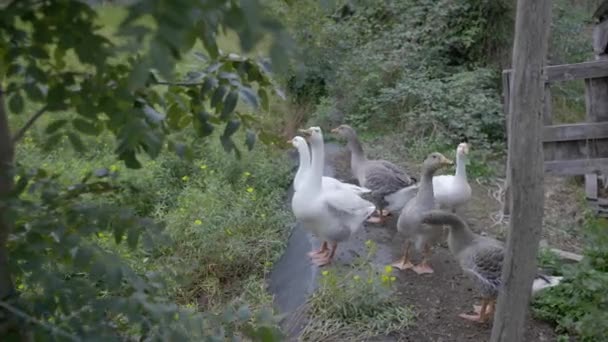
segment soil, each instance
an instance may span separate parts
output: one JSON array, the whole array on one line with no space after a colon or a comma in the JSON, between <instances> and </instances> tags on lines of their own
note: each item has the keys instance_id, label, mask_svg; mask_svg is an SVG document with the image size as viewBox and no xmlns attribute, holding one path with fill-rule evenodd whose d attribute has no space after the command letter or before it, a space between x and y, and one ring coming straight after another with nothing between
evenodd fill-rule
<instances>
[{"instance_id":1,"label":"soil","mask_svg":"<svg viewBox=\"0 0 608 342\"><path fill-rule=\"evenodd\" d=\"M431 263L436 273L428 275L418 275L412 271L394 271L397 277L395 300L413 308L416 317L413 327L389 336L376 337L373 341L488 341L491 333L491 323L479 324L459 318L458 313L472 313L473 304L480 304L472 283L463 273L445 245L435 247ZM279 308L283 307L287 316L285 324L290 327L291 340L298 340L298 331L308 318L302 318L299 314L289 317L290 313L297 312L296 306L302 307L305 303L304 299L314 291L318 269L310 264L305 254L312 246L318 247L318 242L311 237L305 240L302 227L296 227L286 254L278 263L270 282L271 291L276 295ZM402 250L402 240L395 230L396 218L391 217L385 226L366 224L361 231L347 242L340 245L333 267L348 267L355 257L365 253L365 241L369 239L378 245L378 251L372 263L380 267L388 265L400 257ZM496 192L499 188L496 184L471 181L475 198L459 213L477 233L500 238L504 236L506 223L498 219L501 206ZM560 210L554 209L547 212L544 223L552 229L544 229L543 237L550 246L577 252L581 242L576 231L564 232L562 226L552 227L556 222L575 226L579 213L572 206ZM326 146L326 174L346 181L350 181L349 152L329 142ZM576 203L575 191L566 181L549 179L550 184L545 204L561 208L571 202ZM556 335L549 324L530 318L527 325L526 341L556 341ZM300 299L298 304L293 301L296 292ZM289 304L281 303L281 298L289 298ZM302 284L308 284L303 295Z\"/></svg>"}]
</instances>

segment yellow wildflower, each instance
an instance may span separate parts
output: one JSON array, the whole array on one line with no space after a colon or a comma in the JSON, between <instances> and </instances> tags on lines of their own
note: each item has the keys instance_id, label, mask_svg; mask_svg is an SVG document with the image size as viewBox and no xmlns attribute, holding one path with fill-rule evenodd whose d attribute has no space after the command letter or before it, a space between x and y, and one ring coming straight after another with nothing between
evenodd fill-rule
<instances>
[{"instance_id":1,"label":"yellow wildflower","mask_svg":"<svg viewBox=\"0 0 608 342\"><path fill-rule=\"evenodd\" d=\"M325 276L327 276L329 273L329 271L325 270L323 272L322 270L322 275Z\"/></svg>"},{"instance_id":2,"label":"yellow wildflower","mask_svg":"<svg viewBox=\"0 0 608 342\"><path fill-rule=\"evenodd\" d=\"M253 187L249 187L245 190L249 193L251 193L255 190L254 189Z\"/></svg>"},{"instance_id":3,"label":"yellow wildflower","mask_svg":"<svg viewBox=\"0 0 608 342\"><path fill-rule=\"evenodd\" d=\"M385 273L390 274L392 271L392 266L390 265L386 265L384 269Z\"/></svg>"},{"instance_id":4,"label":"yellow wildflower","mask_svg":"<svg viewBox=\"0 0 608 342\"><path fill-rule=\"evenodd\" d=\"M391 276L390 279L391 281L395 281L396 279L396 277L395 276Z\"/></svg>"},{"instance_id":5,"label":"yellow wildflower","mask_svg":"<svg viewBox=\"0 0 608 342\"><path fill-rule=\"evenodd\" d=\"M194 221L194 224L197 225L202 225L202 221L199 219L198 219Z\"/></svg>"},{"instance_id":6,"label":"yellow wildflower","mask_svg":"<svg viewBox=\"0 0 608 342\"><path fill-rule=\"evenodd\" d=\"M111 165L110 167L110 171L115 172L118 170L118 166L116 165Z\"/></svg>"},{"instance_id":7,"label":"yellow wildflower","mask_svg":"<svg viewBox=\"0 0 608 342\"><path fill-rule=\"evenodd\" d=\"M356 275L352 278L356 281L360 280L360 276L358 275Z\"/></svg>"},{"instance_id":8,"label":"yellow wildflower","mask_svg":"<svg viewBox=\"0 0 608 342\"><path fill-rule=\"evenodd\" d=\"M369 240L366 240L365 244L366 246L370 246L372 243L372 241L368 239Z\"/></svg>"},{"instance_id":9,"label":"yellow wildflower","mask_svg":"<svg viewBox=\"0 0 608 342\"><path fill-rule=\"evenodd\" d=\"M208 166L204 164L200 166L200 168L201 170L205 170L207 167Z\"/></svg>"},{"instance_id":10,"label":"yellow wildflower","mask_svg":"<svg viewBox=\"0 0 608 342\"><path fill-rule=\"evenodd\" d=\"M187 176L184 176L181 178L184 182L189 180L189 176L185 175Z\"/></svg>"},{"instance_id":11,"label":"yellow wildflower","mask_svg":"<svg viewBox=\"0 0 608 342\"><path fill-rule=\"evenodd\" d=\"M247 171L243 173L243 176L247 177L251 176L251 173Z\"/></svg>"}]
</instances>

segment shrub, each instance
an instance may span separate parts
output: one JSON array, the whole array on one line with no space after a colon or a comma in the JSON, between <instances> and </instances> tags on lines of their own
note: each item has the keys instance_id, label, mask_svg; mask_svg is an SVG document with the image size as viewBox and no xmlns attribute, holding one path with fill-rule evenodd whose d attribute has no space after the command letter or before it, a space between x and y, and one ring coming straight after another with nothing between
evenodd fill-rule
<instances>
[{"instance_id":1,"label":"shrub","mask_svg":"<svg viewBox=\"0 0 608 342\"><path fill-rule=\"evenodd\" d=\"M174 176L180 183L181 190L175 199L175 205L169 208L163 218L168 227L168 232L177 246L165 255L162 262L168 267L176 270L179 276L186 278L187 282L177 290L180 303L189 304L202 300L211 307L240 296L243 287L255 282L259 285L256 293L249 293L254 297L261 296L260 291L264 292L263 277L280 254L286 240L288 216L283 203L284 193L289 184L290 163L280 152L260 148L244 155L242 160L224 158L220 146L211 143L202 149L200 158L191 164L195 170L184 175L180 173Z\"/></svg>"},{"instance_id":2,"label":"shrub","mask_svg":"<svg viewBox=\"0 0 608 342\"><path fill-rule=\"evenodd\" d=\"M545 291L535 299L533 306L535 315L543 319L553 322L556 326L557 331L578 335L581 341L604 341L608 339L608 238L605 233L608 222L604 219L590 219L586 225L587 243L584 252L584 258L579 264L572 266L565 266L563 270L564 278L561 284Z\"/></svg>"}]
</instances>

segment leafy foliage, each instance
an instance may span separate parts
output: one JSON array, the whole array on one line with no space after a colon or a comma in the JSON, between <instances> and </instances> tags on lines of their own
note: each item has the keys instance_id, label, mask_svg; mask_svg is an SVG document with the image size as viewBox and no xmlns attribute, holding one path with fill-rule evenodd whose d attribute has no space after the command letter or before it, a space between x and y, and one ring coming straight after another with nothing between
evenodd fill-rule
<instances>
[{"instance_id":1,"label":"leafy foliage","mask_svg":"<svg viewBox=\"0 0 608 342\"><path fill-rule=\"evenodd\" d=\"M497 90L499 74L482 66L492 64L493 51L502 49L507 44L511 17L508 3L501 1L434 1L412 0L386 2L356 1L349 3L350 15L340 17L340 11L331 15L331 11L304 1L294 6L287 22L297 40L305 48L305 65L295 67L294 78L299 82L288 82L290 93L299 101L305 101L299 97L314 96L309 100L317 104L320 96L326 94L332 103L332 113L327 114L328 102L322 102L313 116L315 121L330 117L335 121L347 121L361 130L383 132L395 129L405 131L408 137L423 137L433 132L441 143L452 143L465 133L476 146L487 148L502 144L505 135L503 117ZM305 10L313 12L310 16L298 14Z\"/></svg>"},{"instance_id":2,"label":"leafy foliage","mask_svg":"<svg viewBox=\"0 0 608 342\"><path fill-rule=\"evenodd\" d=\"M223 52L218 48L217 37L222 30L230 30L238 35L241 49L248 53L267 33L274 37L270 50L273 70L283 70L290 41L278 22L270 17L258 1L207 1L203 2L142 0L120 7L124 15L116 28L99 25L97 9L84 2L72 0L44 1L23 0L4 2L0 5L0 78L7 105L0 113L4 118L6 108L15 118L37 106L38 115L31 116L31 124L42 116L49 116L41 144L46 152L61 151L65 141L82 156L98 154L100 149L89 150L91 138L105 143L110 136L115 139L114 153L128 168L139 169L144 165L142 153L155 160L168 148L190 162L196 154L195 146L221 126L220 142L225 151L241 154L233 138L239 136L250 151L258 138L265 144L279 144L277 138L262 129L258 114L268 110L270 91L277 91L270 77L270 62ZM122 197L137 191L119 176L118 167L91 170L80 179L74 177L66 184L61 175L40 165L18 162L16 169L8 171L15 180L15 191L1 194L0 219L2 232L13 226L7 247L10 255L10 272L16 283L19 296L0 299L0 320L20 319L24 330L35 339L108 340L124 339L163 340L210 340L243 337L259 340L273 340L279 336L271 312L262 309L257 317L246 307L200 312L176 304L166 280L172 273L160 264L153 267L135 267L129 257L157 258L164 253L169 240L161 221L145 217L155 213L154 196L134 207ZM173 68L198 46L197 60L185 74L176 73ZM179 202L179 190L167 195L167 207ZM30 139L25 125L13 140ZM122 257L117 253L125 242L131 251ZM250 273L261 272L259 267Z\"/></svg>"},{"instance_id":3,"label":"leafy foliage","mask_svg":"<svg viewBox=\"0 0 608 342\"><path fill-rule=\"evenodd\" d=\"M608 338L606 325L608 321L607 311L608 305L608 262L608 240L605 233L608 221L601 219L591 219L586 226L587 242L584 253L584 259L577 265L566 265L563 269L564 278L561 284L542 292L533 303L534 311L537 316L555 323L558 331L578 335L581 341L602 341Z\"/></svg>"}]
</instances>

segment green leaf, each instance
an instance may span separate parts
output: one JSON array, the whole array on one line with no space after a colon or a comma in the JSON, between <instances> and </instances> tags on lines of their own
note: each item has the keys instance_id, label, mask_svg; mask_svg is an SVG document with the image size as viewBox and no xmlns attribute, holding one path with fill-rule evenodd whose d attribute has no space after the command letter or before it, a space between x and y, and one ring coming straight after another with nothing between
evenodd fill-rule
<instances>
[{"instance_id":1,"label":"green leaf","mask_svg":"<svg viewBox=\"0 0 608 342\"><path fill-rule=\"evenodd\" d=\"M178 129L183 129L190 125L192 121L192 117L189 115L184 115L179 121L177 127L178 125Z\"/></svg>"},{"instance_id":2,"label":"green leaf","mask_svg":"<svg viewBox=\"0 0 608 342\"><path fill-rule=\"evenodd\" d=\"M218 106L222 103L227 91L228 91L227 87L223 85L220 85L215 91L212 97L211 102L211 106L219 110Z\"/></svg>"},{"instance_id":3,"label":"green leaf","mask_svg":"<svg viewBox=\"0 0 608 342\"><path fill-rule=\"evenodd\" d=\"M182 117L185 113L180 107L178 104L174 104L169 107L167 114L167 122L170 128L177 130L179 129L179 123Z\"/></svg>"},{"instance_id":4,"label":"green leaf","mask_svg":"<svg viewBox=\"0 0 608 342\"><path fill-rule=\"evenodd\" d=\"M121 285L123 274L121 267L116 265L111 265L105 270L107 271L107 275L108 285L110 288L117 288Z\"/></svg>"},{"instance_id":5,"label":"green leaf","mask_svg":"<svg viewBox=\"0 0 608 342\"><path fill-rule=\"evenodd\" d=\"M29 183L29 178L27 177L22 175L21 178L20 176L14 187L13 192L16 195L20 195L25 189Z\"/></svg>"},{"instance_id":6,"label":"green leaf","mask_svg":"<svg viewBox=\"0 0 608 342\"><path fill-rule=\"evenodd\" d=\"M152 107L148 105L143 106L143 111L147 119L151 121L152 123L157 124L161 122L165 119L165 116L157 111Z\"/></svg>"},{"instance_id":7,"label":"green leaf","mask_svg":"<svg viewBox=\"0 0 608 342\"><path fill-rule=\"evenodd\" d=\"M119 155L119 159L124 161L127 168L134 169L138 169L142 167L141 163L137 160L135 153L133 150L128 150L121 152Z\"/></svg>"},{"instance_id":8,"label":"green leaf","mask_svg":"<svg viewBox=\"0 0 608 342\"><path fill-rule=\"evenodd\" d=\"M241 87L240 89L240 93L243 97L243 100L248 104L254 109L258 109L259 105L258 100L258 98L251 88L247 87Z\"/></svg>"},{"instance_id":9,"label":"green leaf","mask_svg":"<svg viewBox=\"0 0 608 342\"><path fill-rule=\"evenodd\" d=\"M9 101L9 110L14 114L20 114L23 112L24 106L24 101L22 96L19 92L15 92L11 97Z\"/></svg>"},{"instance_id":10,"label":"green leaf","mask_svg":"<svg viewBox=\"0 0 608 342\"><path fill-rule=\"evenodd\" d=\"M47 152L53 149L61 140L63 136L63 135L59 133L56 133L49 136L46 141L42 147L43 151Z\"/></svg>"},{"instance_id":11,"label":"green leaf","mask_svg":"<svg viewBox=\"0 0 608 342\"><path fill-rule=\"evenodd\" d=\"M221 144L225 151L229 153L230 152L235 148L234 142L232 140L229 136L222 135L221 137L220 135L220 140Z\"/></svg>"},{"instance_id":12,"label":"green leaf","mask_svg":"<svg viewBox=\"0 0 608 342\"><path fill-rule=\"evenodd\" d=\"M83 119L77 118L73 120L72 121L72 126L77 130L85 134L92 135L98 135L100 132L100 127L97 126L93 123Z\"/></svg>"},{"instance_id":13,"label":"green leaf","mask_svg":"<svg viewBox=\"0 0 608 342\"><path fill-rule=\"evenodd\" d=\"M138 243L140 234L140 230L135 227L131 227L128 232L127 238L127 242L128 246L132 249L136 248Z\"/></svg>"},{"instance_id":14,"label":"green leaf","mask_svg":"<svg viewBox=\"0 0 608 342\"><path fill-rule=\"evenodd\" d=\"M261 88L258 91L258 96L260 97L261 103L262 108L266 111L269 111L269 100L268 95L265 89Z\"/></svg>"},{"instance_id":15,"label":"green leaf","mask_svg":"<svg viewBox=\"0 0 608 342\"><path fill-rule=\"evenodd\" d=\"M239 128L241 123L240 122L239 120L231 120L226 124L223 136L228 137L232 136Z\"/></svg>"},{"instance_id":16,"label":"green leaf","mask_svg":"<svg viewBox=\"0 0 608 342\"><path fill-rule=\"evenodd\" d=\"M77 134L73 132L68 132L67 135L69 140L73 147L76 151L81 153L85 151L86 149L82 141L78 135L79 134Z\"/></svg>"},{"instance_id":17,"label":"green leaf","mask_svg":"<svg viewBox=\"0 0 608 342\"><path fill-rule=\"evenodd\" d=\"M68 120L64 119L59 119L49 124L45 130L46 133L48 134L52 134L58 131L61 127L66 126L64 125L68 123Z\"/></svg>"},{"instance_id":18,"label":"green leaf","mask_svg":"<svg viewBox=\"0 0 608 342\"><path fill-rule=\"evenodd\" d=\"M125 232L127 228L124 222L118 222L114 227L113 233L114 233L115 242L116 244L120 244L121 243L124 236Z\"/></svg>"},{"instance_id":19,"label":"green leaf","mask_svg":"<svg viewBox=\"0 0 608 342\"><path fill-rule=\"evenodd\" d=\"M200 93L202 97L204 97L214 88L218 85L218 83L217 79L211 76L209 76L204 80Z\"/></svg>"},{"instance_id":20,"label":"green leaf","mask_svg":"<svg viewBox=\"0 0 608 342\"><path fill-rule=\"evenodd\" d=\"M42 47L38 46L31 46L28 52L29 52L30 56L31 56L37 59L48 59L49 57L48 53Z\"/></svg>"},{"instance_id":21,"label":"green leaf","mask_svg":"<svg viewBox=\"0 0 608 342\"><path fill-rule=\"evenodd\" d=\"M81 269L87 267L90 263L92 261L93 255L92 251L88 248L84 246L79 246L74 257L74 264L76 267Z\"/></svg>"},{"instance_id":22,"label":"green leaf","mask_svg":"<svg viewBox=\"0 0 608 342\"><path fill-rule=\"evenodd\" d=\"M33 83L29 83L24 86L24 88L26 93L29 98L34 101L39 102L43 101L44 99L44 95L38 84Z\"/></svg>"},{"instance_id":23,"label":"green leaf","mask_svg":"<svg viewBox=\"0 0 608 342\"><path fill-rule=\"evenodd\" d=\"M66 108L65 102L66 92L64 86L60 84L50 88L47 95L48 109L52 111L55 110L62 110Z\"/></svg>"},{"instance_id":24,"label":"green leaf","mask_svg":"<svg viewBox=\"0 0 608 342\"><path fill-rule=\"evenodd\" d=\"M219 117L223 120L227 120L229 118L236 107L238 100L238 92L234 90L232 90L226 97L222 111L221 117Z\"/></svg>"},{"instance_id":25,"label":"green leaf","mask_svg":"<svg viewBox=\"0 0 608 342\"><path fill-rule=\"evenodd\" d=\"M110 175L110 171L106 168L101 168L94 171L94 175L97 177L102 178L106 177Z\"/></svg>"},{"instance_id":26,"label":"green leaf","mask_svg":"<svg viewBox=\"0 0 608 342\"><path fill-rule=\"evenodd\" d=\"M249 151L253 150L255 144L256 138L256 134L254 131L250 130L248 130L246 135L245 142L246 146L247 146Z\"/></svg>"},{"instance_id":27,"label":"green leaf","mask_svg":"<svg viewBox=\"0 0 608 342\"><path fill-rule=\"evenodd\" d=\"M210 115L204 112L199 112L196 116L199 122L198 132L200 137L206 137L212 134L214 130L214 126L210 123L209 123L208 119Z\"/></svg>"}]
</instances>

